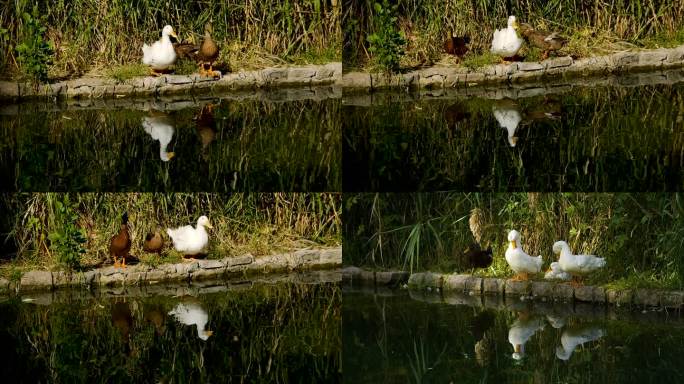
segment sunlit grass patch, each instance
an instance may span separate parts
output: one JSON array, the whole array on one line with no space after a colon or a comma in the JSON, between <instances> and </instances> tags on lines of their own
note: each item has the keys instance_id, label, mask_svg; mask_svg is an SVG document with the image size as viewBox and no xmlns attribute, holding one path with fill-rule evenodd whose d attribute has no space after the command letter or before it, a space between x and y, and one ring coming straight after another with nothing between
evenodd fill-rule
<instances>
[{"instance_id":1,"label":"sunlit grass patch","mask_svg":"<svg viewBox=\"0 0 684 384\"><path fill-rule=\"evenodd\" d=\"M127 64L123 65L115 66L105 72L108 76L117 80L118 81L123 81L128 80L132 78L142 76L146 76L150 74L150 70L148 66L141 63L135 64Z\"/></svg>"}]
</instances>

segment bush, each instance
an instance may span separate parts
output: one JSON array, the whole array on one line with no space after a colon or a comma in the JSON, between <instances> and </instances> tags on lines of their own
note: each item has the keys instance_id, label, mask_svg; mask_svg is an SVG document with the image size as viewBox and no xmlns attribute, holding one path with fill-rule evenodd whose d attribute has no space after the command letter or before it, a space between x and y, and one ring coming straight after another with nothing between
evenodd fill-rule
<instances>
[{"instance_id":1,"label":"bush","mask_svg":"<svg viewBox=\"0 0 684 384\"><path fill-rule=\"evenodd\" d=\"M46 27L42 26L45 22L45 17L40 15L38 7L34 6L31 14L24 12L22 16L23 22L23 40L17 45L16 49L20 65L25 74L37 81L44 82L47 80L48 67L52 62L52 57L54 53L54 49L51 42L46 42L44 38Z\"/></svg>"},{"instance_id":2,"label":"bush","mask_svg":"<svg viewBox=\"0 0 684 384\"><path fill-rule=\"evenodd\" d=\"M80 267L82 255L86 252L82 245L86 240L84 231L76 226L76 222L79 216L75 210L75 205L70 202L68 195L65 195L63 201L55 201L55 224L56 230L52 232L47 236L50 241L50 249L57 252L59 262L71 270Z\"/></svg>"},{"instance_id":3,"label":"bush","mask_svg":"<svg viewBox=\"0 0 684 384\"><path fill-rule=\"evenodd\" d=\"M404 52L404 48L406 41L403 35L398 29L397 17L395 16L397 9L397 5L390 5L388 0L383 0L383 4L377 3L374 4L375 15L374 22L376 32L368 36L367 39L370 45L369 50L373 55L375 61L388 72L399 69L399 61Z\"/></svg>"}]
</instances>

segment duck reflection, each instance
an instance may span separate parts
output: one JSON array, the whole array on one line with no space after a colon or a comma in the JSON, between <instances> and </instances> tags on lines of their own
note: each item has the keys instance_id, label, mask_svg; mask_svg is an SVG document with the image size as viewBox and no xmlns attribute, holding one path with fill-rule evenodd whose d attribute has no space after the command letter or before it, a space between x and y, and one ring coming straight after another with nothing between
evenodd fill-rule
<instances>
[{"instance_id":1,"label":"duck reflection","mask_svg":"<svg viewBox=\"0 0 684 384\"><path fill-rule=\"evenodd\" d=\"M206 151L208 147L215 138L216 132L216 124L213 113L214 105L212 104L207 104L201 108L199 114L195 117L197 133L199 135L202 147L202 156L206 158Z\"/></svg>"},{"instance_id":2,"label":"duck reflection","mask_svg":"<svg viewBox=\"0 0 684 384\"><path fill-rule=\"evenodd\" d=\"M556 356L560 359L566 361L569 359L576 348L584 343L597 340L604 336L605 332L602 328L594 326L583 326L581 327L572 327L564 330L561 339L561 346L556 347Z\"/></svg>"},{"instance_id":3,"label":"duck reflection","mask_svg":"<svg viewBox=\"0 0 684 384\"><path fill-rule=\"evenodd\" d=\"M524 346L529 339L539 330L544 329L545 323L541 317L531 316L529 314L521 312L517 320L513 324L509 330L508 338L509 342L513 347L514 351L512 358L516 360L521 360L524 356Z\"/></svg>"},{"instance_id":4,"label":"duck reflection","mask_svg":"<svg viewBox=\"0 0 684 384\"><path fill-rule=\"evenodd\" d=\"M494 345L492 340L489 336L489 330L494 326L495 314L490 311L486 310L483 311L473 318L471 325L471 330L475 340L477 340L474 347L475 354L477 362L481 366L487 365L491 359Z\"/></svg>"},{"instance_id":5,"label":"duck reflection","mask_svg":"<svg viewBox=\"0 0 684 384\"><path fill-rule=\"evenodd\" d=\"M195 300L185 300L184 302L180 303L171 311L167 314L174 316L177 321L185 325L196 325L198 336L201 339L206 341L214 332L210 330L204 330L208 321L208 313L201 307L199 302Z\"/></svg>"},{"instance_id":6,"label":"duck reflection","mask_svg":"<svg viewBox=\"0 0 684 384\"><path fill-rule=\"evenodd\" d=\"M152 305L145 308L144 315L145 320L153 325L155 329L155 334L160 335L164 333L166 329L166 325L165 318L166 314L161 305Z\"/></svg>"},{"instance_id":7,"label":"duck reflection","mask_svg":"<svg viewBox=\"0 0 684 384\"><path fill-rule=\"evenodd\" d=\"M150 135L153 140L159 141L160 150L159 155L162 161L166 162L170 160L175 156L175 152L167 152L167 148L173 137L174 131L173 121L168 114L154 110L151 110L149 116L143 117L142 125L146 133Z\"/></svg>"},{"instance_id":8,"label":"duck reflection","mask_svg":"<svg viewBox=\"0 0 684 384\"><path fill-rule=\"evenodd\" d=\"M444 117L447 123L449 130L449 134L450 134L459 130L462 123L469 119L471 117L471 113L467 109L466 105L463 102L459 101L447 107L444 112Z\"/></svg>"},{"instance_id":9,"label":"duck reflection","mask_svg":"<svg viewBox=\"0 0 684 384\"><path fill-rule=\"evenodd\" d=\"M518 139L515 135L515 132L522 119L518 104L512 100L505 99L497 101L493 106L492 111L495 118L502 128L506 129L508 142L511 147L515 147Z\"/></svg>"},{"instance_id":10,"label":"duck reflection","mask_svg":"<svg viewBox=\"0 0 684 384\"><path fill-rule=\"evenodd\" d=\"M128 303L122 301L118 302L115 302L111 308L111 317L114 327L120 332L123 342L126 355L131 355L132 350L131 345L131 332L134 326L132 311Z\"/></svg>"}]
</instances>

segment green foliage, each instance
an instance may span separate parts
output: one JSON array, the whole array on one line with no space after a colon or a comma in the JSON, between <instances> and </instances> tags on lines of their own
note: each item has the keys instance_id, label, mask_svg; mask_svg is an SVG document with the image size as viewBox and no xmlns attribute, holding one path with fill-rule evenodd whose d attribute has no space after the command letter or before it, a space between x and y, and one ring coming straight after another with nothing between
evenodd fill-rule
<instances>
[{"instance_id":1,"label":"green foliage","mask_svg":"<svg viewBox=\"0 0 684 384\"><path fill-rule=\"evenodd\" d=\"M383 4L377 3L373 4L375 12L374 21L375 32L367 37L370 46L369 50L373 55L374 60L386 71L396 71L399 67L399 62L404 52L404 48L406 41L402 33L399 31L396 14L397 10L397 5L390 5L389 0L383 0Z\"/></svg>"},{"instance_id":2,"label":"green foliage","mask_svg":"<svg viewBox=\"0 0 684 384\"><path fill-rule=\"evenodd\" d=\"M57 200L53 201L54 205L54 216L55 228L48 236L50 243L50 249L57 253L59 262L69 269L75 269L80 266L82 256L86 251L82 245L86 242L85 231L76 225L79 216L76 210L77 204L72 204L67 193L65 194L62 201Z\"/></svg>"},{"instance_id":3,"label":"green foliage","mask_svg":"<svg viewBox=\"0 0 684 384\"><path fill-rule=\"evenodd\" d=\"M34 5L33 10L31 14L24 12L22 16L23 24L23 38L16 47L19 62L24 73L36 81L43 82L47 81L48 75L48 67L52 62L52 57L54 53L54 48L52 42L45 41L45 33L47 29L44 25L47 22L45 16L41 16L37 5ZM7 35L0 33L0 37Z\"/></svg>"},{"instance_id":4,"label":"green foliage","mask_svg":"<svg viewBox=\"0 0 684 384\"><path fill-rule=\"evenodd\" d=\"M107 71L107 75L121 82L134 77L139 76L144 76L149 74L149 68L145 65L138 63L134 64L129 64L125 65L115 66Z\"/></svg>"}]
</instances>

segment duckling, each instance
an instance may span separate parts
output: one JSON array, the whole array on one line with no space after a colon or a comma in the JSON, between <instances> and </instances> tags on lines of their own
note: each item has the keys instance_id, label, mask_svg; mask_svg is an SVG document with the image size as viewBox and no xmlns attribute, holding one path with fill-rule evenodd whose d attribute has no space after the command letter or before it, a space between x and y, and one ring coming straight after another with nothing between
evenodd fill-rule
<instances>
[{"instance_id":1,"label":"duckling","mask_svg":"<svg viewBox=\"0 0 684 384\"><path fill-rule=\"evenodd\" d=\"M464 56L468 50L468 46L467 46L470 42L470 36L456 36L455 32L452 30L450 36L445 40L444 45L444 50L446 53L460 57Z\"/></svg>"},{"instance_id":2,"label":"duckling","mask_svg":"<svg viewBox=\"0 0 684 384\"><path fill-rule=\"evenodd\" d=\"M146 236L143 246L143 250L148 253L155 253L160 254L163 248L164 244L164 240L159 231L160 230L154 230L153 232L149 232Z\"/></svg>"},{"instance_id":3,"label":"duckling","mask_svg":"<svg viewBox=\"0 0 684 384\"><path fill-rule=\"evenodd\" d=\"M131 240L128 228L128 217L127 212L124 212L122 216L122 221L119 233L111 238L110 243L109 251L114 260L114 267L120 267L118 259L120 256L122 260L121 268L126 268L125 262L131 247Z\"/></svg>"},{"instance_id":4,"label":"duckling","mask_svg":"<svg viewBox=\"0 0 684 384\"><path fill-rule=\"evenodd\" d=\"M212 66L214 61L218 58L219 53L219 49L217 45L211 37L211 33L213 30L211 23L205 24L204 37L199 49L196 54L200 65L200 75L204 75L214 77L220 77L221 73L213 70Z\"/></svg>"},{"instance_id":5,"label":"duckling","mask_svg":"<svg viewBox=\"0 0 684 384\"><path fill-rule=\"evenodd\" d=\"M542 57L542 61L548 58L550 52L554 52L559 50L567 43L567 39L561 37L557 32L547 33L549 32L535 30L530 24L522 23L520 26L521 33L528 43L543 50Z\"/></svg>"},{"instance_id":6,"label":"duckling","mask_svg":"<svg viewBox=\"0 0 684 384\"><path fill-rule=\"evenodd\" d=\"M471 268L485 268L489 267L492 263L493 259L493 255L491 245L486 250L482 250L479 244L475 243L467 247L465 254L465 258Z\"/></svg>"}]
</instances>

